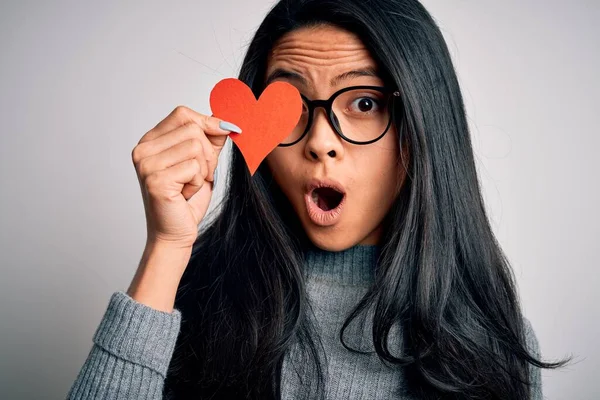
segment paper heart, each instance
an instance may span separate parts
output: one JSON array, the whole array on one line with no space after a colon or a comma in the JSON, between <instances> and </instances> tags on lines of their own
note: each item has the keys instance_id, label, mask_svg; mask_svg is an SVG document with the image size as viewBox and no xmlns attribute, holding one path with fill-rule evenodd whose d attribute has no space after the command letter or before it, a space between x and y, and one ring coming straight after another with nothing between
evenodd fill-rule
<instances>
[{"instance_id":1,"label":"paper heart","mask_svg":"<svg viewBox=\"0 0 600 400\"><path fill-rule=\"evenodd\" d=\"M302 101L299 91L292 85L286 82L279 81L269 84L257 101L252 91L246 84L236 78L227 78L216 84L210 95L210 104L213 115L218 118L232 123L243 129L241 134L234 133L229 136L240 150L248 166L251 175L253 175L267 155L290 134L297 124L300 118L302 110Z\"/></svg>"}]
</instances>

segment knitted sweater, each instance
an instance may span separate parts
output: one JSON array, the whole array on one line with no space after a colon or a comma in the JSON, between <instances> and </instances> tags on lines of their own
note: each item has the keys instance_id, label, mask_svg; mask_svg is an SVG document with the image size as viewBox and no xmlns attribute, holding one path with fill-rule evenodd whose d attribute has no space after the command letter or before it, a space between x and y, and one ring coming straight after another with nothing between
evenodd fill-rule
<instances>
[{"instance_id":1,"label":"knitted sweater","mask_svg":"<svg viewBox=\"0 0 600 400\"><path fill-rule=\"evenodd\" d=\"M340 252L331 252L315 249L307 252L306 263L308 274L307 289L326 357L326 399L409 399L398 394L402 390L403 376L398 368L391 368L382 363L374 351L368 319L357 318L345 331L344 340L351 348L373 352L368 354L358 354L345 349L339 340L339 331L346 316L362 297L373 280L373 267L378 255L378 247L358 245ZM182 314L177 308L171 313L156 310L137 302L121 290L112 294L105 313L93 337L93 346L68 394L68 399L161 399L165 378L179 332ZM282 398L288 400L297 398L300 393L310 389L310 383L301 383L302 371L307 362L298 349L292 346L284 361L282 369ZM531 367L530 374L533 384L533 400L542 400L541 374L539 368ZM525 318L528 345L538 357L540 353L537 338L529 321ZM401 336L397 330L392 329L389 343L393 355L401 354Z\"/></svg>"}]
</instances>

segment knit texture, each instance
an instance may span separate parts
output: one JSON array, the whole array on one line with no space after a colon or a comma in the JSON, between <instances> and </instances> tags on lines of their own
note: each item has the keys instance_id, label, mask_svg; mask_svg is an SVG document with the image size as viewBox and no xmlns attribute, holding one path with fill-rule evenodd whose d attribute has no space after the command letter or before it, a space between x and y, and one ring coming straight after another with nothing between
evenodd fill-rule
<instances>
[{"instance_id":1,"label":"knit texture","mask_svg":"<svg viewBox=\"0 0 600 400\"><path fill-rule=\"evenodd\" d=\"M93 346L68 395L68 399L161 399L164 382L181 324L181 314L178 309L168 313L151 308L134 300L124 292L118 291L112 295L105 313L93 337Z\"/></svg>"},{"instance_id":2,"label":"knit texture","mask_svg":"<svg viewBox=\"0 0 600 400\"><path fill-rule=\"evenodd\" d=\"M379 360L371 341L370 309L367 318L356 318L344 332L344 341L349 347L370 353L358 354L345 349L339 339L339 332L348 314L366 292L374 277L373 269L379 254L379 247L358 245L340 252L329 252L314 248L306 253L307 288L316 325L325 355L326 389L327 399L410 399L400 395L404 381L400 370L391 368ZM107 309L93 338L93 346L68 394L68 399L161 399L164 382L181 324L181 312L176 309L171 313L159 311L137 302L121 290L111 296ZM308 363L306 355L293 345L284 360L282 371L282 399L290 400L315 387L309 383L301 381ZM532 367L531 375L534 385L532 400L543 399L540 369ZM539 357L540 353L538 341L529 321L525 319L528 346ZM397 328L392 330L388 344L394 356L401 354L401 336Z\"/></svg>"},{"instance_id":3,"label":"knit texture","mask_svg":"<svg viewBox=\"0 0 600 400\"><path fill-rule=\"evenodd\" d=\"M371 326L368 322L372 314L368 314L368 318L356 318L344 333L344 342L353 349L371 352L367 354L359 354L347 350L339 340L339 333L346 318L368 289L374 278L374 266L380 253L377 246L356 246L340 252L330 252L314 248L306 253L307 288L319 335L326 357L326 399L406 399L399 392L403 386L403 377L399 370L384 365L377 356L371 340ZM297 347L293 346L285 360L282 371L282 398L286 400L294 399L310 390L311 398L315 398L314 385L302 385L301 378L307 374L308 362ZM400 333L394 329L389 343L395 354L400 354Z\"/></svg>"}]
</instances>

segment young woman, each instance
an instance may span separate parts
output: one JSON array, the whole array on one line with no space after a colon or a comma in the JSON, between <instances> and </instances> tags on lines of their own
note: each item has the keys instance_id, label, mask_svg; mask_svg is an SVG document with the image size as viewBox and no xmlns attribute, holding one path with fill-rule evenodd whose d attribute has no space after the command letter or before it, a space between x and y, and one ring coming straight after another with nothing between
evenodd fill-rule
<instances>
[{"instance_id":1,"label":"young woman","mask_svg":"<svg viewBox=\"0 0 600 400\"><path fill-rule=\"evenodd\" d=\"M304 112L295 130L265 160L251 177L239 150L233 147L225 198L218 212L198 237L197 228L206 212L212 194L217 158L229 135L245 134L226 122L180 106L141 138L132 155L143 195L147 221L147 246L128 292L115 292L94 338L94 346L69 394L69 398L272 399L542 399L540 368L557 368L567 362L543 363L532 326L522 314L510 265L491 231L480 191L462 97L447 47L433 19L417 0L282 0L269 13L251 42L239 76L258 96L270 82L281 80L296 86L303 96Z\"/></svg>"}]
</instances>

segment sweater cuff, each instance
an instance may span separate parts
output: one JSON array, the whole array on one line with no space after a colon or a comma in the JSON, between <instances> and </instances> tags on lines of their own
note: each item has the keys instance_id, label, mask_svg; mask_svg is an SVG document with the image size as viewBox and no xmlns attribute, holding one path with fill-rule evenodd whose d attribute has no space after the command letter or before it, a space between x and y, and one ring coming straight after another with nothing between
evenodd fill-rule
<instances>
[{"instance_id":1,"label":"sweater cuff","mask_svg":"<svg viewBox=\"0 0 600 400\"><path fill-rule=\"evenodd\" d=\"M136 301L123 291L117 291L112 295L104 316L93 338L94 343L112 354L126 360L152 369L165 377L172 357L176 341L180 330L181 318L181 312L175 309L170 313L154 309Z\"/></svg>"}]
</instances>

